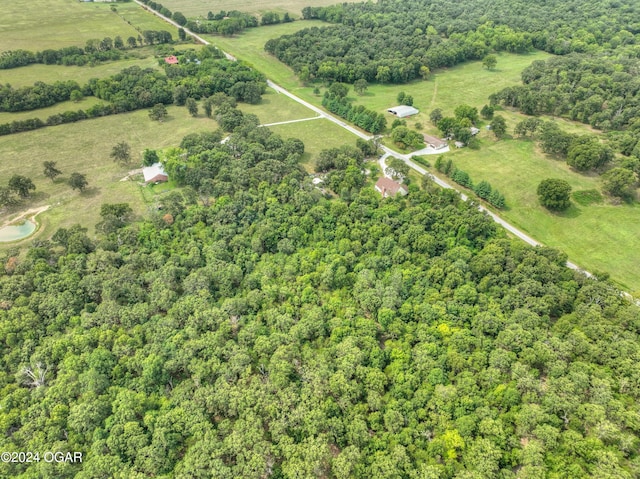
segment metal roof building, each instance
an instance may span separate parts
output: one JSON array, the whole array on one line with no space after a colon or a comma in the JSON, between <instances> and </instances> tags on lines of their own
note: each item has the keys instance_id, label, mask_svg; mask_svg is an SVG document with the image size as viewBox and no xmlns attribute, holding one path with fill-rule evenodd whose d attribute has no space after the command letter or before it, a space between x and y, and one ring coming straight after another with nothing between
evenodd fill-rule
<instances>
[{"instance_id":1,"label":"metal roof building","mask_svg":"<svg viewBox=\"0 0 640 479\"><path fill-rule=\"evenodd\" d=\"M398 117L398 118L402 118L417 114L419 110L411 106L403 105L393 107L387 110L387 112L391 113Z\"/></svg>"}]
</instances>

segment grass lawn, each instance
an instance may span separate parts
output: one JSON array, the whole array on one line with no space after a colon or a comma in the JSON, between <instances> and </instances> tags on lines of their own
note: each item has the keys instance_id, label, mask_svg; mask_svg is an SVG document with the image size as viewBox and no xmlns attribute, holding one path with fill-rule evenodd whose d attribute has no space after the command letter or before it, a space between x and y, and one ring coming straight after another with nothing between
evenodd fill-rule
<instances>
[{"instance_id":1,"label":"grass lawn","mask_svg":"<svg viewBox=\"0 0 640 479\"><path fill-rule=\"evenodd\" d=\"M520 75L523 69L536 60L544 60L550 57L548 53L537 51L533 53L519 55L506 53L498 54L498 66L493 72L483 68L481 62L467 62L450 68L437 70L428 81L419 80L403 85L370 85L365 94L359 97L351 88L350 97L355 103L364 105L368 108L385 114L389 124L396 118L385 111L398 104L397 97L400 91L413 96L414 102L413 106L420 110L419 114L406 118L407 125L414 129L417 122L423 126L419 131L437 133L429 119L430 112L436 108L440 108L445 116L453 116L454 108L462 103L477 107L479 111L483 105L488 104L488 96L508 86L521 84Z\"/></svg>"},{"instance_id":2,"label":"grass lawn","mask_svg":"<svg viewBox=\"0 0 640 479\"><path fill-rule=\"evenodd\" d=\"M338 147L345 144L355 146L357 137L344 129L326 119L320 119L302 122L280 125L269 127L272 131L280 135L284 138L297 138L303 141L305 145L305 152L302 159L303 165L308 172L313 172L313 164L318 155L322 150L333 147Z\"/></svg>"},{"instance_id":3,"label":"grass lawn","mask_svg":"<svg viewBox=\"0 0 640 479\"><path fill-rule=\"evenodd\" d=\"M82 85L86 84L90 78L104 78L115 74L126 68L134 66L139 66L142 68L158 68L158 60L150 56L146 58L130 58L117 61L104 63L93 66L70 66L54 65L34 64L23 67L5 70L2 70L2 83L9 83L15 88L32 85L39 80L46 83L53 83L56 81L64 81L73 80Z\"/></svg>"},{"instance_id":4,"label":"grass lawn","mask_svg":"<svg viewBox=\"0 0 640 479\"><path fill-rule=\"evenodd\" d=\"M608 200L578 203L574 200L566 212L558 214L549 212L538 204L536 190L540 181L547 178L559 178L568 181L574 192L586 192L576 196L594 197L593 190L600 191L600 179L595 175L585 175L574 172L562 161L549 158L540 152L533 141L508 138L497 142L490 132L482 131L480 135L482 144L480 150L460 149L446 154L445 158L452 158L456 166L468 172L475 183L485 179L503 193L507 202L507 209L499 213L502 217L544 244L561 249L566 252L571 260L590 271L607 271L626 291L640 291L640 250L636 247L640 233L640 205L625 204L614 206ZM510 112L502 112L511 127L522 115Z\"/></svg>"},{"instance_id":5,"label":"grass lawn","mask_svg":"<svg viewBox=\"0 0 640 479\"><path fill-rule=\"evenodd\" d=\"M277 93L268 87L265 94L262 97L260 104L253 105L242 103L238 104L239 109L246 113L256 114L262 123L270 123L314 117L316 113L291 99L285 95Z\"/></svg>"},{"instance_id":6,"label":"grass lawn","mask_svg":"<svg viewBox=\"0 0 640 479\"><path fill-rule=\"evenodd\" d=\"M220 0L216 2L212 2L209 0L165 0L161 3L172 11L179 11L188 17L206 16L209 11L216 13L221 10L237 10L254 14L259 14L267 11L288 12L295 18L300 17L302 9L307 6L326 6L335 4L336 0Z\"/></svg>"},{"instance_id":7,"label":"grass lawn","mask_svg":"<svg viewBox=\"0 0 640 479\"><path fill-rule=\"evenodd\" d=\"M16 174L28 176L33 180L37 188L33 197L11 212L4 212L0 219L0 223L25 209L46 205L53 207L38 216L43 226L38 234L42 237L50 236L57 228L79 223L89 228L90 235L94 233L94 226L99 220L99 208L102 203L128 202L137 214L145 214L147 207L136 182L118 180L126 176L128 169L139 168L141 152L146 148L161 148L178 144L186 134L218 128L211 119L190 117L185 107L169 107L169 118L163 123L150 121L146 110L46 128L34 131L0 137L0 162L5 180ZM121 167L114 163L109 156L112 147L120 141L127 141L131 146L133 161L128 167ZM89 189L82 194L72 190L65 181L73 171L87 175ZM64 174L53 183L43 175L42 166L43 161L55 161Z\"/></svg>"},{"instance_id":8,"label":"grass lawn","mask_svg":"<svg viewBox=\"0 0 640 479\"><path fill-rule=\"evenodd\" d=\"M317 20L303 20L284 24L248 29L242 33L233 37L227 37L208 35L201 35L206 39L223 50L248 63L263 73L270 79L296 94L303 88L301 84L291 69L266 52L263 47L269 39L276 38L282 35L294 33L299 30L306 28L327 26L331 25ZM320 99L313 103L319 103ZM314 89L310 87L309 92Z\"/></svg>"},{"instance_id":9,"label":"grass lawn","mask_svg":"<svg viewBox=\"0 0 640 479\"><path fill-rule=\"evenodd\" d=\"M167 24L158 18L143 11L141 7L134 3L120 3L116 5L117 13L111 11L111 3L87 3L74 0L39 0L30 1L3 2L3 14L0 20L0 36L2 40L1 50L25 49L34 51L51 48L55 49L73 45L84 45L88 39L101 39L108 36L112 38L119 35L125 40L130 36L138 37L140 30L167 30L177 39L177 29Z\"/></svg>"}]
</instances>

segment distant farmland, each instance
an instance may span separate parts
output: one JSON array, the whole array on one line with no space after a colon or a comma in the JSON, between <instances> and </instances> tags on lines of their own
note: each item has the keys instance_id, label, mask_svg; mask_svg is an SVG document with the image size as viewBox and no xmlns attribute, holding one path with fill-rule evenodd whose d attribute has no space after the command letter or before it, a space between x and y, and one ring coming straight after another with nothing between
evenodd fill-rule
<instances>
[{"instance_id":1,"label":"distant farmland","mask_svg":"<svg viewBox=\"0 0 640 479\"><path fill-rule=\"evenodd\" d=\"M288 12L295 17L300 17L302 9L307 6L325 6L343 2L337 2L334 0L223 0L214 3L209 0L166 0L161 3L172 11L179 11L188 17L205 16L209 11L216 12L223 10L237 10L257 14L267 11Z\"/></svg>"}]
</instances>

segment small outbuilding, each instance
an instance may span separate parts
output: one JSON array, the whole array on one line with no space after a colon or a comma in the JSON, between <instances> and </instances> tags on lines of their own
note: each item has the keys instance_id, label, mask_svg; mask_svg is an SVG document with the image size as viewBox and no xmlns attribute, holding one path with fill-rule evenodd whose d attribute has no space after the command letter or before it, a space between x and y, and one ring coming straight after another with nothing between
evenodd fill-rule
<instances>
[{"instance_id":1,"label":"small outbuilding","mask_svg":"<svg viewBox=\"0 0 640 479\"><path fill-rule=\"evenodd\" d=\"M478 134L480 130L478 128L474 127L470 127L471 134L474 136Z\"/></svg>"},{"instance_id":2,"label":"small outbuilding","mask_svg":"<svg viewBox=\"0 0 640 479\"><path fill-rule=\"evenodd\" d=\"M399 118L403 118L414 115L419 113L419 110L411 106L403 105L393 107L387 110L387 112L391 113Z\"/></svg>"},{"instance_id":3,"label":"small outbuilding","mask_svg":"<svg viewBox=\"0 0 640 479\"><path fill-rule=\"evenodd\" d=\"M465 146L465 144L464 143L459 141L455 141L455 143L454 143L456 148L461 148Z\"/></svg>"},{"instance_id":4,"label":"small outbuilding","mask_svg":"<svg viewBox=\"0 0 640 479\"><path fill-rule=\"evenodd\" d=\"M443 140L433 136L425 134L423 134L423 137L426 144L431 147L437 150L441 149L447 146L447 142Z\"/></svg>"},{"instance_id":5,"label":"small outbuilding","mask_svg":"<svg viewBox=\"0 0 640 479\"><path fill-rule=\"evenodd\" d=\"M143 172L144 180L146 184L154 184L168 181L168 176L160 163L155 163L148 167L143 167Z\"/></svg>"},{"instance_id":6,"label":"small outbuilding","mask_svg":"<svg viewBox=\"0 0 640 479\"><path fill-rule=\"evenodd\" d=\"M174 55L170 55L172 56L165 57L164 61L168 64L178 64L179 62L178 58Z\"/></svg>"},{"instance_id":7,"label":"small outbuilding","mask_svg":"<svg viewBox=\"0 0 640 479\"><path fill-rule=\"evenodd\" d=\"M406 186L402 184L396 182L390 179L391 178L382 177L375 183L375 188L382 196L384 198L392 196L396 196L398 194L404 196L408 194L408 190Z\"/></svg>"}]
</instances>

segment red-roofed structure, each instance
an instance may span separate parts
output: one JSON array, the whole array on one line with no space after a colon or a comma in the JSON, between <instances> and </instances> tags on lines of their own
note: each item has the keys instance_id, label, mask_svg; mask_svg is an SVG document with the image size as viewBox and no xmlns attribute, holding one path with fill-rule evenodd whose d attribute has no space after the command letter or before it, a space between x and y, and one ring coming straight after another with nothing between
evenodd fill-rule
<instances>
[{"instance_id":1,"label":"red-roofed structure","mask_svg":"<svg viewBox=\"0 0 640 479\"><path fill-rule=\"evenodd\" d=\"M172 55L170 56L169 56L164 59L167 64L178 64L179 62L178 58L176 56Z\"/></svg>"},{"instance_id":2,"label":"red-roofed structure","mask_svg":"<svg viewBox=\"0 0 640 479\"><path fill-rule=\"evenodd\" d=\"M408 194L408 190L406 186L402 184L396 182L390 179L391 178L382 177L375 183L375 189L382 194L383 197L395 196L396 194L400 194L404 196Z\"/></svg>"}]
</instances>

